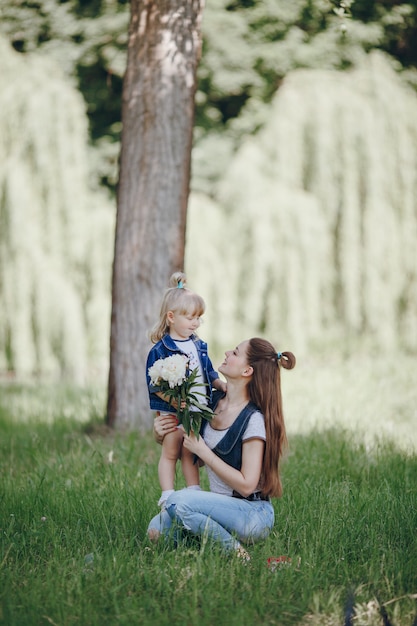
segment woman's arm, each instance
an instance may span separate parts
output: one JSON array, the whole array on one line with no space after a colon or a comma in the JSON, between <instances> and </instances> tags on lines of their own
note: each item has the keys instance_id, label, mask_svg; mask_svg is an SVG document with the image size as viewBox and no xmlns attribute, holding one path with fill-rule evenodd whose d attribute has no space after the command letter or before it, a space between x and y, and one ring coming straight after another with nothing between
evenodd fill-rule
<instances>
[{"instance_id":1,"label":"woman's arm","mask_svg":"<svg viewBox=\"0 0 417 626\"><path fill-rule=\"evenodd\" d=\"M265 443L263 440L254 438L242 443L242 465L241 470L237 470L229 465L219 457L207 446L202 437L196 438L192 433L190 436L184 435L184 447L194 453L224 481L231 487L245 497L254 492L258 486L261 475Z\"/></svg>"}]
</instances>

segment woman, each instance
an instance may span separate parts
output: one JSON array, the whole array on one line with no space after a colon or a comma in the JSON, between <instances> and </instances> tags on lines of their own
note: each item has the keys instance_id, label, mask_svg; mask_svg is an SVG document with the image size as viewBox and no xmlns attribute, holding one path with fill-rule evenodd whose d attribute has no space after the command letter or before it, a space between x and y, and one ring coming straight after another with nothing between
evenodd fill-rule
<instances>
[{"instance_id":1,"label":"woman","mask_svg":"<svg viewBox=\"0 0 417 626\"><path fill-rule=\"evenodd\" d=\"M166 501L166 510L151 520L147 532L151 540L157 540L161 534L168 535L173 525L187 530L196 535L208 537L218 542L228 551L236 551L237 555L247 559L251 558L240 543L253 543L268 536L274 524L274 512L270 497L281 497L282 489L279 471L279 463L286 437L281 395L280 368L292 369L297 361L291 352L277 353L272 345L264 339L254 338L241 342L234 350L225 352L225 360L218 368L227 381L227 393L215 396L213 404L214 416L210 423L204 423L200 438L184 434L184 447L196 455L206 467L210 485L210 492L187 489L175 492ZM176 429L175 416L161 416L155 420L154 430L157 441L161 443L165 435Z\"/></svg>"}]
</instances>

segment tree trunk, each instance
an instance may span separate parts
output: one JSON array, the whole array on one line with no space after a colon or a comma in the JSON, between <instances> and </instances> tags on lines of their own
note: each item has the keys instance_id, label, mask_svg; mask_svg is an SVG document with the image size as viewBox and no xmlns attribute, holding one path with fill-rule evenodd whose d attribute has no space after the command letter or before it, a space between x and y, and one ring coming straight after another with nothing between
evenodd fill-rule
<instances>
[{"instance_id":1,"label":"tree trunk","mask_svg":"<svg viewBox=\"0 0 417 626\"><path fill-rule=\"evenodd\" d=\"M118 428L148 428L151 422L146 385L145 366L147 353L151 346L148 335L159 314L159 304L171 273L183 267L184 257L186 217L189 188L196 74L201 48L201 18L204 0L132 0L126 75L124 81L122 113L123 124L112 291L112 305L107 423Z\"/></svg>"}]
</instances>

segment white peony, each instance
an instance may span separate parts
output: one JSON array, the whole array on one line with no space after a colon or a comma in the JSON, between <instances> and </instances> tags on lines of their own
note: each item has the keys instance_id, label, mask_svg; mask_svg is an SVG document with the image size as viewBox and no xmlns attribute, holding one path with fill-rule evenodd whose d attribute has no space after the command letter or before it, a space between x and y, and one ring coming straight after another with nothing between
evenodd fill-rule
<instances>
[{"instance_id":1,"label":"white peony","mask_svg":"<svg viewBox=\"0 0 417 626\"><path fill-rule=\"evenodd\" d=\"M152 385L158 385L162 381L166 381L171 389L172 389L182 384L186 379L186 373L188 360L185 355L176 354L166 358L157 360L148 370Z\"/></svg>"}]
</instances>

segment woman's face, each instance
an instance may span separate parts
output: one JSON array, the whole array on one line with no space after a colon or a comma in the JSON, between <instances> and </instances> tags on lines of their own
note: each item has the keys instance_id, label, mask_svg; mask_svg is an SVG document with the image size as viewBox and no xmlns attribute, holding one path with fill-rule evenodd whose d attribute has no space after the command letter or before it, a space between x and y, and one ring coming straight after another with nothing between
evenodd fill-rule
<instances>
[{"instance_id":1,"label":"woman's face","mask_svg":"<svg viewBox=\"0 0 417 626\"><path fill-rule=\"evenodd\" d=\"M240 378L248 367L247 360L247 350L249 342L250 341L246 340L239 344L236 348L225 352L225 359L219 367L219 371L227 378Z\"/></svg>"}]
</instances>

